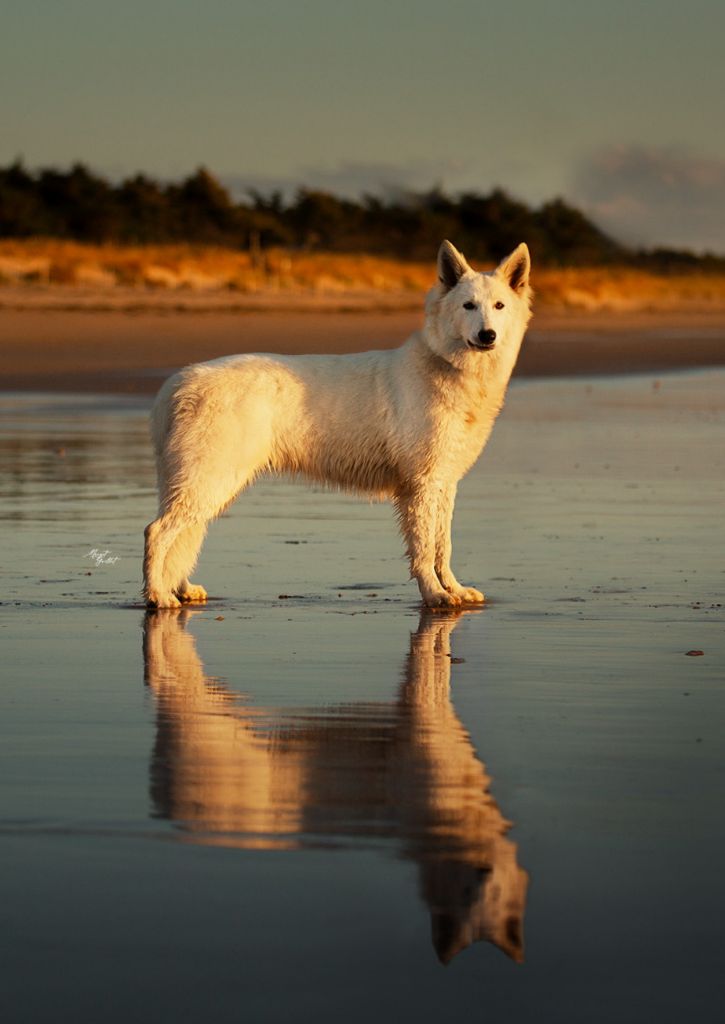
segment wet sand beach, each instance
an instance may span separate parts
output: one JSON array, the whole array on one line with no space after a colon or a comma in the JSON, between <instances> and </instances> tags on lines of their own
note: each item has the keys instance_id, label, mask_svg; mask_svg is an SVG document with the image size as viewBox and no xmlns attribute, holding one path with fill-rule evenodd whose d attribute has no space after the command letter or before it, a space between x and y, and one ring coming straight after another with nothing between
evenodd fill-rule
<instances>
[{"instance_id":1,"label":"wet sand beach","mask_svg":"<svg viewBox=\"0 0 725 1024\"><path fill-rule=\"evenodd\" d=\"M148 382L201 345L197 326L165 331L150 356L142 318L132 361L117 318L103 339L80 331L90 367L53 362L52 332L3 326L5 340L18 331L4 381L45 383L43 391L5 391L0 398L0 457L5 568L0 623L3 658L0 794L1 1013L7 1021L285 1021L493 1019L520 1022L714 1022L722 1007L725 678L724 596L725 369L610 375L579 364L578 375L517 378L484 456L461 485L454 524L454 563L461 579L487 591L485 609L453 615L422 612L389 508L283 481L261 481L212 527L196 576L213 596L207 606L181 613L145 613L139 601L142 528L154 515L153 469L147 436ZM285 344L271 345L282 319L274 316L266 329L249 319L255 349L302 345L291 318ZM566 324L533 337L533 354L582 343ZM627 328L645 354L657 347L639 322ZM599 352L614 352L625 334L602 330ZM235 341L240 318L213 336L216 347ZM700 342L677 334L667 351L693 352ZM402 314L387 314L391 343L404 335ZM45 352L35 369L22 361L27 353ZM352 325L343 344L359 345Z\"/></svg>"},{"instance_id":2,"label":"wet sand beach","mask_svg":"<svg viewBox=\"0 0 725 1024\"><path fill-rule=\"evenodd\" d=\"M322 311L312 306L275 312L209 310L205 312L151 309L141 305L133 312L86 309L0 308L0 389L143 393L154 394L163 378L185 364L241 352L348 352L399 346L422 322L423 295L413 298L413 309ZM725 365L725 311L716 309L695 311L685 309L634 313L582 312L545 308L536 310L516 371L519 376L550 376L661 371Z\"/></svg>"}]
</instances>

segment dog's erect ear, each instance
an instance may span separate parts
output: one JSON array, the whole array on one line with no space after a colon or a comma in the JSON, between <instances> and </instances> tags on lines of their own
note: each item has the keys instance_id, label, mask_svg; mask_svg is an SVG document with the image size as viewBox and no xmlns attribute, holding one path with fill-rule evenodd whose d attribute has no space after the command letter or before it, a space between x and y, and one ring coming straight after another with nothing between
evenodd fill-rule
<instances>
[{"instance_id":1,"label":"dog's erect ear","mask_svg":"<svg viewBox=\"0 0 725 1024\"><path fill-rule=\"evenodd\" d=\"M528 284L531 264L529 251L526 243L522 243L498 265L497 271L506 281L513 290L522 293Z\"/></svg>"},{"instance_id":2,"label":"dog's erect ear","mask_svg":"<svg viewBox=\"0 0 725 1024\"><path fill-rule=\"evenodd\" d=\"M457 285L459 281L470 268L462 254L448 240L444 240L439 249L437 261L439 280L448 291Z\"/></svg>"}]
</instances>

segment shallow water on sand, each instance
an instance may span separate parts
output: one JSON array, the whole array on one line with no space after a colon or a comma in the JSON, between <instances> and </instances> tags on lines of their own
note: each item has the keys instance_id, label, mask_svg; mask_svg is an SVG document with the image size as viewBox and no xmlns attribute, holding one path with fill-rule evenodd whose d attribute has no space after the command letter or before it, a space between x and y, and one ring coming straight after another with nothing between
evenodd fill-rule
<instances>
[{"instance_id":1,"label":"shallow water on sand","mask_svg":"<svg viewBox=\"0 0 725 1024\"><path fill-rule=\"evenodd\" d=\"M4 672L0 721L1 1013L14 1021L87 1020L438 1020L461 1013L514 1021L715 1021L722 1003L725 678L724 586L725 372L665 376L515 383L486 455L460 487L454 534L455 563L463 580L485 587L486 609L454 615L421 612L388 508L284 482L260 482L211 530L196 577L214 597L204 609L146 614L139 604L141 532L154 513L153 472L146 434L146 400L6 393L1 400L0 466L5 567L0 623Z\"/></svg>"}]
</instances>

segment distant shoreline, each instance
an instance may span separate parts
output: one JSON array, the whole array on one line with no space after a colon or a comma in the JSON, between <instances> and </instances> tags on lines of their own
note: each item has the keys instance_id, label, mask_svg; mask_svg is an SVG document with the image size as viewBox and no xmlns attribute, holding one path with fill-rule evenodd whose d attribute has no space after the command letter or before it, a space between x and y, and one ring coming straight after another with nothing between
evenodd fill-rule
<instances>
[{"instance_id":1,"label":"distant shoreline","mask_svg":"<svg viewBox=\"0 0 725 1024\"><path fill-rule=\"evenodd\" d=\"M236 292L231 290L153 289L142 286L99 289L59 285L0 286L0 312L60 312L167 315L186 314L199 315L296 312L305 313L365 313L391 311L404 312L422 309L423 293L401 290L379 292L373 289L349 289L330 291L261 289L255 292Z\"/></svg>"},{"instance_id":2,"label":"distant shoreline","mask_svg":"<svg viewBox=\"0 0 725 1024\"><path fill-rule=\"evenodd\" d=\"M141 286L99 289L60 285L0 286L0 314L28 312L45 313L77 313L135 315L233 315L251 313L356 314L416 312L422 310L426 291L396 289L385 291L363 288L351 288L326 291L261 289L248 293L226 290L152 289ZM570 301L536 293L538 313L556 316L602 316L623 319L633 316L667 317L675 314L683 318L688 315L725 316L725 283L722 296L698 297L687 296L685 282L678 280L670 295L659 299L642 295L641 300L623 294L619 302L582 295Z\"/></svg>"},{"instance_id":3,"label":"distant shoreline","mask_svg":"<svg viewBox=\"0 0 725 1024\"><path fill-rule=\"evenodd\" d=\"M187 245L130 246L85 244L51 239L0 240L0 310L92 311L97 312L223 313L299 311L360 312L420 310L425 293L436 279L435 262L413 262L371 255L273 249L257 254L229 249ZM706 309L725 312L725 274L698 270L663 275L631 266L541 268L534 263L532 279L538 309L621 312Z\"/></svg>"},{"instance_id":4,"label":"distant shoreline","mask_svg":"<svg viewBox=\"0 0 725 1024\"><path fill-rule=\"evenodd\" d=\"M41 308L14 309L0 306L0 390L152 394L163 379L182 365L230 354L257 351L289 353L316 352L342 353L399 346L422 322L422 298L415 295L411 308L359 309L355 313L316 306L301 312L299 307L276 304L274 310L187 309L181 314L176 308L119 310ZM530 377L639 373L725 365L725 309L690 309L679 311L591 312L553 309L537 306L515 373Z\"/></svg>"}]
</instances>

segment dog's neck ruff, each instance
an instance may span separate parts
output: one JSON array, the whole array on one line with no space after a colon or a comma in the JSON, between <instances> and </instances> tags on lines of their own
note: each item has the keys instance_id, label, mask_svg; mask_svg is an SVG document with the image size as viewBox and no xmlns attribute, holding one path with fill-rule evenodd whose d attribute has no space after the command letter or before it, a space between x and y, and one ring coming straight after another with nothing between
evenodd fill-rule
<instances>
[{"instance_id":1,"label":"dog's neck ruff","mask_svg":"<svg viewBox=\"0 0 725 1024\"><path fill-rule=\"evenodd\" d=\"M448 379L459 376L462 372L461 368L457 366L443 355L434 351L423 337L422 339L421 354L426 363L436 374L444 376Z\"/></svg>"}]
</instances>

